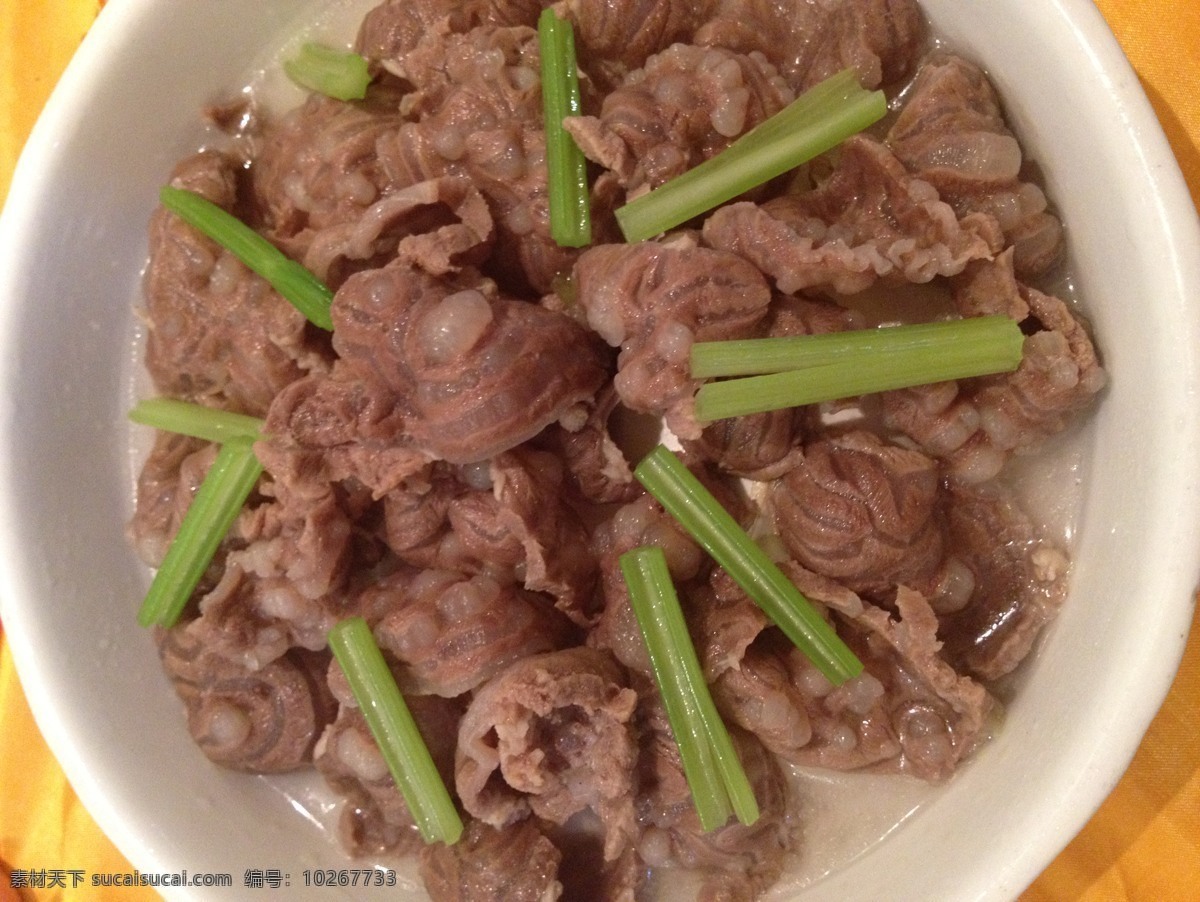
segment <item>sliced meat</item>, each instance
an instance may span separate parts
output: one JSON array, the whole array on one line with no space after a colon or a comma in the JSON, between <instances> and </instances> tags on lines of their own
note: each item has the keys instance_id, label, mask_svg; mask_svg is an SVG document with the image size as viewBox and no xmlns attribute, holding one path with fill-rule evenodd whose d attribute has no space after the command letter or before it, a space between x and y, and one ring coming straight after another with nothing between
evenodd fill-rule
<instances>
[{"instance_id":1,"label":"sliced meat","mask_svg":"<svg viewBox=\"0 0 1200 902\"><path fill-rule=\"evenodd\" d=\"M337 829L343 846L356 856L413 852L423 845L411 813L363 716L350 695L339 666L335 663L330 666L329 681L341 703L336 718L322 733L314 753L314 765L327 783L344 798ZM461 701L433 696L411 695L404 700L442 779L449 785L453 774L454 743L463 708Z\"/></svg>"},{"instance_id":2,"label":"sliced meat","mask_svg":"<svg viewBox=\"0 0 1200 902\"><path fill-rule=\"evenodd\" d=\"M1030 652L1038 636L1056 614L1065 597L1070 564L1068 554L1056 543L1040 535L1011 493L994 484L975 488L955 487L946 502L949 545L970 572L974 589L966 605L942 617L939 635L945 640L945 657L957 667L990 682L1013 671Z\"/></svg>"},{"instance_id":3,"label":"sliced meat","mask_svg":"<svg viewBox=\"0 0 1200 902\"><path fill-rule=\"evenodd\" d=\"M838 769L868 769L910 774L926 781L944 781L985 737L993 699L980 683L955 671L941 656L937 616L921 594L902 586L895 599L895 615L868 603L853 616L837 615L838 632L865 665L864 673L835 688L798 652L790 658L795 682L810 699L808 713L814 736L808 745L788 758L796 763ZM793 566L787 572L812 601L823 604L830 581ZM834 592L845 591L834 584Z\"/></svg>"},{"instance_id":4,"label":"sliced meat","mask_svg":"<svg viewBox=\"0 0 1200 902\"><path fill-rule=\"evenodd\" d=\"M1010 454L1030 452L1051 436L1061 432L1091 406L1107 380L1086 327L1065 302L1018 283L1013 272L1013 251L1008 249L993 262L980 262L969 268L955 284L955 298L960 307L973 313L1027 314L1021 322L1026 335L1020 366L1012 373L885 392L878 397L885 425L907 437L926 452L947 463L951 475L961 483L982 483L999 473Z\"/></svg>"},{"instance_id":5,"label":"sliced meat","mask_svg":"<svg viewBox=\"0 0 1200 902\"><path fill-rule=\"evenodd\" d=\"M605 96L598 117L571 118L563 122L587 156L611 171L630 194L658 186L724 150L738 137L786 106L795 97L770 63L760 54L744 55L717 48L676 44L647 59L642 67L631 72L615 90Z\"/></svg>"},{"instance_id":6,"label":"sliced meat","mask_svg":"<svg viewBox=\"0 0 1200 902\"><path fill-rule=\"evenodd\" d=\"M702 831L675 742L660 701L655 697L644 701L639 710L643 736L640 768L639 818L643 828L637 843L637 852L647 866L668 872L671 867L691 868L701 875L702 883L698 898L707 902L749 902L760 897L778 879L797 844L797 825L791 815L788 784L777 760L752 736L734 728L729 732L760 809L759 819L747 827L735 819L708 833Z\"/></svg>"},{"instance_id":7,"label":"sliced meat","mask_svg":"<svg viewBox=\"0 0 1200 902\"><path fill-rule=\"evenodd\" d=\"M483 574L468 577L451 571L411 571L404 568L368 587L356 603L372 623L378 646L392 654L399 665L396 676L403 692L454 698L478 687L510 664L525 657L559 648L566 638L565 624L552 610L547 600L509 584L503 584Z\"/></svg>"},{"instance_id":8,"label":"sliced meat","mask_svg":"<svg viewBox=\"0 0 1200 902\"><path fill-rule=\"evenodd\" d=\"M227 768L255 773L275 773L295 770L311 763L315 742L336 713L336 705L322 677L329 656L293 651L261 667L242 666L211 650L201 636L182 625L165 632L158 648L163 666L186 710L188 728L198 746L210 760Z\"/></svg>"},{"instance_id":9,"label":"sliced meat","mask_svg":"<svg viewBox=\"0 0 1200 902\"><path fill-rule=\"evenodd\" d=\"M900 80L914 68L927 40L923 16L915 0L801 0L718 0L710 17L696 30L695 43L726 47L746 53L757 50L775 63L797 93L846 68L853 68L864 87L874 88Z\"/></svg>"},{"instance_id":10,"label":"sliced meat","mask_svg":"<svg viewBox=\"0 0 1200 902\"><path fill-rule=\"evenodd\" d=\"M619 399L612 386L605 386L597 395L592 404L585 405L582 422L565 419L549 429L543 437L542 446L552 449L560 458L565 466L568 480L578 495L593 503L620 503L630 500L641 491L633 476L631 464L616 439L610 421L619 406Z\"/></svg>"},{"instance_id":11,"label":"sliced meat","mask_svg":"<svg viewBox=\"0 0 1200 902\"><path fill-rule=\"evenodd\" d=\"M568 0L566 7L576 28L580 56L586 68L606 81L613 82L630 70L640 67L648 57L686 39L698 23L702 5L694 0Z\"/></svg>"},{"instance_id":12,"label":"sliced meat","mask_svg":"<svg viewBox=\"0 0 1200 902\"><path fill-rule=\"evenodd\" d=\"M512 824L533 814L559 825L586 809L598 815L605 827L604 855L607 860L615 859L635 835L634 774L637 752L633 715L638 695L629 687L623 670L609 653L583 646L524 659L508 668L478 691L466 712L459 735L455 783L464 806L471 815L497 828Z\"/></svg>"},{"instance_id":13,"label":"sliced meat","mask_svg":"<svg viewBox=\"0 0 1200 902\"><path fill-rule=\"evenodd\" d=\"M940 478L936 461L918 451L886 443L871 433L858 430L814 441L806 446L803 461L772 485L770 500L776 529L790 552L807 567L837 580L861 595L882 596L900 584L915 585L927 582L943 560L942 528L937 516Z\"/></svg>"},{"instance_id":14,"label":"sliced meat","mask_svg":"<svg viewBox=\"0 0 1200 902\"><path fill-rule=\"evenodd\" d=\"M1016 271L1026 279L1044 273L1061 258L1065 244L1062 225L1048 207L1046 197L1036 182L1025 174L1022 148L1006 123L997 94L985 73L977 66L953 54L937 54L922 66L887 137L887 142L913 174L933 185L961 216L977 211L994 216L1004 232L1006 243L1014 247Z\"/></svg>"},{"instance_id":15,"label":"sliced meat","mask_svg":"<svg viewBox=\"0 0 1200 902\"><path fill-rule=\"evenodd\" d=\"M453 845L440 844L426 845L420 853L420 874L426 890L432 898L446 902L553 902L561 897L563 887L557 876L563 855L531 818L503 829L497 829L477 820L470 820L461 839Z\"/></svg>"},{"instance_id":16,"label":"sliced meat","mask_svg":"<svg viewBox=\"0 0 1200 902\"><path fill-rule=\"evenodd\" d=\"M591 398L607 377L608 363L603 347L573 320L533 304L498 296L490 283L466 279L451 283L410 267L396 266L355 275L334 297L335 347L341 356L331 376L295 384L277 398L268 418L268 455L296 458L291 467L326 466L332 479L355 477L382 496L422 470L434 458L465 464L486 459L530 439L577 404Z\"/></svg>"},{"instance_id":17,"label":"sliced meat","mask_svg":"<svg viewBox=\"0 0 1200 902\"><path fill-rule=\"evenodd\" d=\"M150 260L144 279L144 318L147 329L145 365L159 393L261 416L277 392L306 373L328 369L328 353L319 338L310 334L305 317L272 289L267 282L247 269L236 257L161 207L153 214L150 226ZM231 210L239 203L236 172L239 164L233 158L216 152L203 152L181 162L172 173L170 185L196 192L224 209Z\"/></svg>"},{"instance_id":18,"label":"sliced meat","mask_svg":"<svg viewBox=\"0 0 1200 902\"><path fill-rule=\"evenodd\" d=\"M359 27L355 42L356 51L371 60L377 61L386 66L402 61L430 31L437 33L466 31L476 23L478 4L454 0L385 0L366 13Z\"/></svg>"},{"instance_id":19,"label":"sliced meat","mask_svg":"<svg viewBox=\"0 0 1200 902\"><path fill-rule=\"evenodd\" d=\"M138 474L134 512L126 528L128 539L142 561L148 566L157 568L162 562L195 493L216 456L215 445L175 433L157 432L153 445Z\"/></svg>"},{"instance_id":20,"label":"sliced meat","mask_svg":"<svg viewBox=\"0 0 1200 902\"><path fill-rule=\"evenodd\" d=\"M699 382L690 378L689 357L692 342L750 336L767 313L771 295L763 277L753 266L733 254L697 247L685 240L673 243L643 242L632 245L603 245L589 249L579 258L574 271L578 300L591 327L612 346L621 348L614 385L623 404L634 411L665 414L667 425L682 438L697 438L701 432L694 418L694 394Z\"/></svg>"},{"instance_id":21,"label":"sliced meat","mask_svg":"<svg viewBox=\"0 0 1200 902\"><path fill-rule=\"evenodd\" d=\"M961 272L970 260L988 259L1001 249L1001 236L992 216L972 213L961 220L929 184L911 176L891 151L873 138L858 134L842 144L834 172L815 189L787 194L758 205L743 201L719 209L705 221L703 233L706 244L743 256L772 278L780 292L792 293L805 289L824 289L847 295L860 291L882 278L920 283Z\"/></svg>"}]
</instances>

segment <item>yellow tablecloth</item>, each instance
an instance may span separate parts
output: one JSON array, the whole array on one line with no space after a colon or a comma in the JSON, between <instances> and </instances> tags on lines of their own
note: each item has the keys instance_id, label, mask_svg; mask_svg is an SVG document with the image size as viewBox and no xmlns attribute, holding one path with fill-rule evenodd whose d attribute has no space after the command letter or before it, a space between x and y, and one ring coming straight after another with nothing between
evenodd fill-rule
<instances>
[{"instance_id":1,"label":"yellow tablecloth","mask_svg":"<svg viewBox=\"0 0 1200 902\"><path fill-rule=\"evenodd\" d=\"M1033 902L1083 899L1089 902L1165 902L1200 899L1200 629L1194 627L1180 672L1126 776L1084 830L1023 896ZM133 870L102 834L79 803L37 731L18 684L0 627L0 901L152 898L150 891L70 889L72 871L93 874L129 873ZM1096 0L1141 78L1186 176L1193 199L1200 206L1200 0ZM19 150L49 92L98 11L103 0L0 0L0 204L4 199ZM47 884L61 877L66 886L41 889L13 888L12 871L40 873Z\"/></svg>"}]
</instances>

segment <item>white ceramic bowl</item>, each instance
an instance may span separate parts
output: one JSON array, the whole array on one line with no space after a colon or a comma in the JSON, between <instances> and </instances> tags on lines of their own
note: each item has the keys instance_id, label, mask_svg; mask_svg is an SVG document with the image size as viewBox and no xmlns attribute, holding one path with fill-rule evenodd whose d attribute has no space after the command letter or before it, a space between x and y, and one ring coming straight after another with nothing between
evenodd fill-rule
<instances>
[{"instance_id":1,"label":"white ceramic bowl","mask_svg":"<svg viewBox=\"0 0 1200 902\"><path fill-rule=\"evenodd\" d=\"M216 91L237 88L315 11L361 10L364 1L114 0L104 9L44 112L19 163L0 230L0 612L36 719L82 800L114 841L142 873L228 873L234 885L216 897L260 899L262 890L244 888L245 869L276 869L291 880L289 898L304 896L303 869L351 866L318 823L329 807L315 780L257 778L220 771L197 754L149 639L133 618L148 577L124 543L134 467L126 416L135 364L133 312L146 253L145 226L164 175L200 139L196 112ZM1170 683L1190 624L1200 553L1200 237L1186 188L1138 81L1089 0L925 0L936 29L988 68L1067 225L1078 291L1094 324L1112 384L1078 446L1085 494L1074 537L1076 568L1070 600L1029 664L1000 734L884 841L803 892L803 899L1007 899L1016 896L1084 824L1121 775ZM205 889L174 889L170 898L208 898Z\"/></svg>"}]
</instances>

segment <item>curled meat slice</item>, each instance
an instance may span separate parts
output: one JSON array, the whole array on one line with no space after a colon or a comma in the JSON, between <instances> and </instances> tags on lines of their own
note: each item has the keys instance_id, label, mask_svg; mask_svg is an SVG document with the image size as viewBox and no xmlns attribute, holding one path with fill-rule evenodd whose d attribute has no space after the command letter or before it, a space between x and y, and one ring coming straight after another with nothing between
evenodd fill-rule
<instances>
[{"instance_id":1,"label":"curled meat slice","mask_svg":"<svg viewBox=\"0 0 1200 902\"><path fill-rule=\"evenodd\" d=\"M835 616L839 633L865 666L864 673L835 688L798 652L790 657L794 680L809 699L808 714L814 735L808 745L787 757L796 763L842 770L864 768L905 773L930 781L944 781L984 737L993 700L981 684L955 671L942 657L938 619L926 599L916 591L901 586L895 598L895 614L865 602L859 614ZM846 591L830 581L792 565L788 574L810 599L821 604L830 592Z\"/></svg>"},{"instance_id":2,"label":"curled meat slice","mask_svg":"<svg viewBox=\"0 0 1200 902\"><path fill-rule=\"evenodd\" d=\"M692 0L568 0L566 5L576 28L580 56L589 71L612 80L629 70L641 66L648 57L680 41L685 41L698 20L701 5Z\"/></svg>"},{"instance_id":3,"label":"curled meat slice","mask_svg":"<svg viewBox=\"0 0 1200 902\"><path fill-rule=\"evenodd\" d=\"M793 94L762 54L743 55L722 49L676 44L646 60L644 66L631 72L604 100L598 117L571 118L563 122L587 156L614 172L618 180L630 193L657 186L723 151L732 141L791 102Z\"/></svg>"},{"instance_id":4,"label":"curled meat slice","mask_svg":"<svg viewBox=\"0 0 1200 902\"><path fill-rule=\"evenodd\" d=\"M517 448L492 458L490 470L495 511L489 519L492 532L507 536L516 543L520 554L517 566L526 589L545 593L555 598L557 606L581 626L591 624L596 614L592 596L598 577L597 563L588 546L588 533L578 515L564 500L564 474L561 462L551 454L526 448Z\"/></svg>"},{"instance_id":5,"label":"curled meat slice","mask_svg":"<svg viewBox=\"0 0 1200 902\"><path fill-rule=\"evenodd\" d=\"M845 295L863 290L882 277L919 283L961 272L970 260L991 258L1001 248L1001 237L992 217L974 213L960 219L929 184L911 176L886 146L863 134L848 139L842 146L835 170L822 184L810 191L783 195L758 205L743 201L717 210L704 224L703 235L707 244L744 256L772 278L779 290L787 294L810 288L826 288Z\"/></svg>"},{"instance_id":6,"label":"curled meat slice","mask_svg":"<svg viewBox=\"0 0 1200 902\"><path fill-rule=\"evenodd\" d=\"M760 897L780 877L789 855L797 845L798 826L792 819L787 781L776 759L752 736L733 727L729 732L758 804L761 816L751 826L734 820L708 833L702 831L682 768L681 758L659 698L653 695L638 708L643 734L639 771L641 789L638 798L639 818L643 828L637 842L637 852L646 865L669 874L672 867L694 869L703 879L697 898L706 902L749 902Z\"/></svg>"},{"instance_id":7,"label":"curled meat slice","mask_svg":"<svg viewBox=\"0 0 1200 902\"><path fill-rule=\"evenodd\" d=\"M695 643L716 704L728 721L755 735L769 751L785 757L808 744L813 735L807 712L807 699L794 679L788 662L795 650L784 636L774 628L762 610L722 570L714 570L707 585L688 593L689 610L693 611Z\"/></svg>"},{"instance_id":8,"label":"curled meat slice","mask_svg":"<svg viewBox=\"0 0 1200 902\"><path fill-rule=\"evenodd\" d=\"M1013 269L1013 252L1010 247L993 262L981 261L968 269L955 284L955 303L972 314L999 313L1020 318L1026 335L1021 363L1015 372L957 382L947 382L882 393L878 397L885 425L907 436L926 452L947 462L950 474L961 483L981 483L998 474L1010 454L1033 450L1047 438L1062 431L1092 404L1107 379L1085 325L1062 300L1017 283Z\"/></svg>"},{"instance_id":9,"label":"curled meat slice","mask_svg":"<svg viewBox=\"0 0 1200 902\"><path fill-rule=\"evenodd\" d=\"M196 491L215 458L216 446L177 433L157 432L154 443L140 470L137 481L135 509L126 530L129 541L143 562L150 567L159 567Z\"/></svg>"},{"instance_id":10,"label":"curled meat slice","mask_svg":"<svg viewBox=\"0 0 1200 902\"><path fill-rule=\"evenodd\" d=\"M796 465L803 455L800 444L812 412L801 408L785 408L778 410L715 421L706 425L699 440L682 442L684 448L699 459L712 461L723 471L748 479L767 482L778 478ZM765 334L769 337L820 334L842 331L856 326L860 319L859 315L836 304L780 295L773 298Z\"/></svg>"},{"instance_id":11,"label":"curled meat slice","mask_svg":"<svg viewBox=\"0 0 1200 902\"><path fill-rule=\"evenodd\" d=\"M380 161L376 143L399 126L402 120L389 103L345 103L315 92L302 104L264 127L259 150L250 169L250 183L256 207L269 236L285 245L291 254L302 259L315 233L330 226L355 222L381 197L397 184Z\"/></svg>"},{"instance_id":12,"label":"curled meat slice","mask_svg":"<svg viewBox=\"0 0 1200 902\"><path fill-rule=\"evenodd\" d=\"M295 383L278 396L267 419L272 438L263 450L291 468L328 467L332 478L356 477L382 497L436 459L465 464L487 459L530 438L596 392L608 374L607 352L584 328L563 314L497 295L491 283L468 279L442 280L410 267L395 266L354 275L338 292L334 299L335 348L341 356L331 376Z\"/></svg>"},{"instance_id":13,"label":"curled meat slice","mask_svg":"<svg viewBox=\"0 0 1200 902\"><path fill-rule=\"evenodd\" d=\"M591 404L584 405L585 415L581 422L565 419L550 429L544 439L544 446L554 449L566 468L568 481L578 494L589 501L599 504L624 502L632 499L640 490L634 479L629 461L614 436L616 429L609 425L619 407L619 397L610 385L601 389ZM622 409L619 417L628 413Z\"/></svg>"},{"instance_id":14,"label":"curled meat slice","mask_svg":"<svg viewBox=\"0 0 1200 902\"><path fill-rule=\"evenodd\" d=\"M762 275L748 262L730 253L695 246L685 239L670 243L644 242L632 245L605 245L591 248L579 258L574 271L578 299L590 326L612 346L621 348L614 385L622 403L634 411L665 414L667 425L682 438L697 438L701 431L694 417L694 393L699 383L690 377L689 358L692 342L750 336L766 314L772 295Z\"/></svg>"},{"instance_id":15,"label":"curled meat slice","mask_svg":"<svg viewBox=\"0 0 1200 902\"><path fill-rule=\"evenodd\" d=\"M917 451L886 443L871 433L857 430L809 443L803 461L772 485L771 500L775 526L788 549L804 566L833 578L860 594L882 594L902 583L910 585L926 582L941 564L943 548L941 527L936 515L940 481L936 461Z\"/></svg>"},{"instance_id":16,"label":"curled meat slice","mask_svg":"<svg viewBox=\"0 0 1200 902\"><path fill-rule=\"evenodd\" d=\"M432 898L446 902L553 902L561 897L563 888L557 876L563 855L531 818L500 830L474 819L469 822L461 839L453 845L437 844L424 846L420 855L420 872L426 890Z\"/></svg>"},{"instance_id":17,"label":"curled meat slice","mask_svg":"<svg viewBox=\"0 0 1200 902\"><path fill-rule=\"evenodd\" d=\"M419 571L399 570L367 588L356 604L374 621L374 633L381 648L389 651L400 665L396 676L403 692L455 697L475 688L509 665L527 656L552 650L564 642L565 626L543 598L483 575L466 576L448 571Z\"/></svg>"},{"instance_id":18,"label":"curled meat slice","mask_svg":"<svg viewBox=\"0 0 1200 902\"><path fill-rule=\"evenodd\" d=\"M853 68L864 87L873 88L899 80L913 68L926 40L926 28L916 0L824 0L818 3L801 0L718 0L711 16L696 32L695 43L722 46L745 52L760 51L775 63L797 93L844 69Z\"/></svg>"},{"instance_id":19,"label":"curled meat slice","mask_svg":"<svg viewBox=\"0 0 1200 902\"><path fill-rule=\"evenodd\" d=\"M1055 615L1064 598L1070 561L1065 551L1055 543L1039 535L1011 493L995 485L973 487L954 486L946 504L948 542L972 574L974 589L966 605L941 617L940 635L945 639L945 657L958 667L985 680L994 680L1012 671L1029 654L1037 637Z\"/></svg>"},{"instance_id":20,"label":"curled meat slice","mask_svg":"<svg viewBox=\"0 0 1200 902\"><path fill-rule=\"evenodd\" d=\"M370 60L378 61L386 67L402 60L431 32L465 31L476 23L477 4L453 0L384 0L366 13L360 25L355 41L356 51Z\"/></svg>"},{"instance_id":21,"label":"curled meat slice","mask_svg":"<svg viewBox=\"0 0 1200 902\"><path fill-rule=\"evenodd\" d=\"M1065 244L1061 223L1047 208L1047 200L1040 188L1022 173L1023 151L1005 121L999 100L987 76L975 65L955 55L939 54L923 64L885 140L912 173L933 185L961 216L977 211L995 216L1003 230L1006 242L1014 247L1016 270L1026 279L1048 270L1061 256Z\"/></svg>"},{"instance_id":22,"label":"curled meat slice","mask_svg":"<svg viewBox=\"0 0 1200 902\"><path fill-rule=\"evenodd\" d=\"M373 263L383 264L393 259L417 266L434 275L442 275L482 261L490 248L493 235L493 221L485 199L466 179L447 176L428 180L392 191L366 209L360 217L319 230L314 234L303 259L304 266L329 284L340 285L354 268L363 268Z\"/></svg>"},{"instance_id":23,"label":"curled meat slice","mask_svg":"<svg viewBox=\"0 0 1200 902\"><path fill-rule=\"evenodd\" d=\"M528 658L513 665L484 685L471 701L459 731L455 786L467 812L492 826L503 827L533 814L560 825L579 812L591 809L605 827L604 858L614 861L636 834L634 802L637 751L633 717L638 695L628 687L624 671L609 653L592 648L578 647Z\"/></svg>"},{"instance_id":24,"label":"curled meat slice","mask_svg":"<svg viewBox=\"0 0 1200 902\"><path fill-rule=\"evenodd\" d=\"M485 283L470 285L448 283L399 265L359 275L339 291L333 304L334 345L341 357L373 370L396 394L405 414L405 431L411 442L435 457L464 464L491 457L532 437L576 404L593 396L608 376L608 357L589 333L570 318L537 305L500 296Z\"/></svg>"},{"instance_id":25,"label":"curled meat slice","mask_svg":"<svg viewBox=\"0 0 1200 902\"><path fill-rule=\"evenodd\" d=\"M404 96L400 108L407 118L420 120L434 113L444 120L466 117L477 130L493 128L510 121L537 123L541 116L540 59L536 30L527 26L501 27L491 24L483 24L462 32L432 32L401 58L390 60L384 65L415 88Z\"/></svg>"},{"instance_id":26,"label":"curled meat slice","mask_svg":"<svg viewBox=\"0 0 1200 902\"><path fill-rule=\"evenodd\" d=\"M150 225L150 259L144 280L146 339L145 365L159 393L258 415L264 413L277 391L309 371L323 371L328 367L326 353L307 330L304 316L233 255L161 207L153 214ZM194 191L226 210L238 203L235 172L238 165L230 156L205 151L181 162L172 173L170 185Z\"/></svg>"},{"instance_id":27,"label":"curled meat slice","mask_svg":"<svg viewBox=\"0 0 1200 902\"><path fill-rule=\"evenodd\" d=\"M458 480L442 469L431 480L410 480L411 485L385 495L387 543L402 560L415 565L483 574L553 597L558 608L578 624L588 626L595 617L593 591L598 577L596 560L588 548L588 531L578 513L566 501L562 463L549 453L523 445L493 457L487 464L459 470L469 483Z\"/></svg>"},{"instance_id":28,"label":"curled meat slice","mask_svg":"<svg viewBox=\"0 0 1200 902\"><path fill-rule=\"evenodd\" d=\"M411 813L363 716L350 695L339 666L333 663L329 669L329 683L342 703L333 722L322 733L314 751L314 764L328 784L344 798L338 824L338 831L344 848L356 855L414 851L423 845ZM463 708L459 701L431 696L410 695L405 700L422 738L444 782L452 778L455 736Z\"/></svg>"},{"instance_id":29,"label":"curled meat slice","mask_svg":"<svg viewBox=\"0 0 1200 902\"><path fill-rule=\"evenodd\" d=\"M200 635L182 625L165 632L159 650L164 669L185 706L189 732L206 756L223 767L256 773L273 773L294 770L311 763L314 745L326 724L333 719L336 706L323 678L327 657L294 650L260 668L242 666L211 650Z\"/></svg>"}]
</instances>

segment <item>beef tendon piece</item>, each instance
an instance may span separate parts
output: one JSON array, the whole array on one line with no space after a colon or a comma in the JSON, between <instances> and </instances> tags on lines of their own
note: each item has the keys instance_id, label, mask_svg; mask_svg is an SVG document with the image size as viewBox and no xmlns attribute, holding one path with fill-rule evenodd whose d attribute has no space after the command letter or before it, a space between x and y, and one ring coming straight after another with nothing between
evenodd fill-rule
<instances>
[{"instance_id":1,"label":"beef tendon piece","mask_svg":"<svg viewBox=\"0 0 1200 902\"><path fill-rule=\"evenodd\" d=\"M511 666L483 686L471 701L459 732L455 785L466 811L496 828L512 824L533 814L557 825L588 809L598 816L605 827L604 859L614 861L635 836L635 771L637 748L633 716L638 694L628 687L624 670L608 652L583 646L528 658Z\"/></svg>"},{"instance_id":2,"label":"beef tendon piece","mask_svg":"<svg viewBox=\"0 0 1200 902\"><path fill-rule=\"evenodd\" d=\"M942 561L942 531L936 515L940 480L936 461L918 451L887 443L870 433L858 430L812 442L805 449L804 461L773 484L770 499L777 531L790 552L806 567L837 579L859 594L881 595L899 584L917 585L930 579Z\"/></svg>"},{"instance_id":3,"label":"beef tendon piece","mask_svg":"<svg viewBox=\"0 0 1200 902\"><path fill-rule=\"evenodd\" d=\"M188 730L207 758L227 768L255 773L275 773L295 770L310 764L317 739L336 712L336 704L323 678L328 655L292 651L260 668L241 665L211 650L203 638L183 625L165 632L158 647L164 669L186 708Z\"/></svg>"},{"instance_id":4,"label":"beef tendon piece","mask_svg":"<svg viewBox=\"0 0 1200 902\"><path fill-rule=\"evenodd\" d=\"M588 157L611 171L630 195L660 185L723 151L738 137L787 106L795 97L773 67L761 54L744 55L720 49L676 44L646 60L645 65L629 74L617 88L605 97L598 117L570 118L563 123Z\"/></svg>"},{"instance_id":5,"label":"beef tendon piece","mask_svg":"<svg viewBox=\"0 0 1200 902\"><path fill-rule=\"evenodd\" d=\"M707 244L745 257L772 278L779 291L789 294L806 289L821 289L849 295L868 288L881 278L918 283L959 273L972 260L990 258L1002 248L1002 237L993 217L978 213L959 218L929 184L912 176L885 144L865 135L855 135L841 145L836 166L828 178L811 190L784 194L758 205L745 200L719 209L704 223L703 236Z\"/></svg>"},{"instance_id":6,"label":"beef tendon piece","mask_svg":"<svg viewBox=\"0 0 1200 902\"><path fill-rule=\"evenodd\" d=\"M611 346L620 348L615 388L624 406L641 413L665 414L667 425L682 438L698 438L701 429L694 416L694 395L699 383L690 377L689 356L692 342L750 337L768 309L772 295L761 273L751 265L733 254L699 247L686 238L668 242L643 242L633 245L605 245L591 248L580 257L574 269L577 298L591 327Z\"/></svg>"},{"instance_id":7,"label":"beef tendon piece","mask_svg":"<svg viewBox=\"0 0 1200 902\"><path fill-rule=\"evenodd\" d=\"M717 0L710 16L696 31L695 43L726 47L744 52L759 51L776 64L797 94L846 68L854 69L863 87L874 88L897 82L914 68L928 38L925 23L916 0L789 0Z\"/></svg>"},{"instance_id":8,"label":"beef tendon piece","mask_svg":"<svg viewBox=\"0 0 1200 902\"><path fill-rule=\"evenodd\" d=\"M322 733L314 751L314 764L327 783L345 799L339 818L338 830L343 846L354 855L361 856L400 852L414 852L423 845L415 821L365 720L350 692L339 666L333 662L329 668L329 682L341 705L334 720ZM452 777L455 736L463 708L461 701L433 696L410 695L406 703L443 782Z\"/></svg>"},{"instance_id":9,"label":"beef tendon piece","mask_svg":"<svg viewBox=\"0 0 1200 902\"><path fill-rule=\"evenodd\" d=\"M1025 279L1045 273L1061 258L1065 245L1063 229L1037 182L1025 172L1022 148L1005 121L999 99L988 77L979 67L954 54L937 54L923 64L885 140L912 173L935 187L941 197L963 216L976 212L994 215L1005 236L1005 242L1014 248L1016 270Z\"/></svg>"},{"instance_id":10,"label":"beef tendon piece","mask_svg":"<svg viewBox=\"0 0 1200 902\"><path fill-rule=\"evenodd\" d=\"M143 316L147 329L145 365L159 393L255 415L264 414L276 392L306 373L328 370L328 352L310 332L304 316L233 255L161 207L152 216L150 226L150 261L143 281L145 306ZM238 203L237 160L224 154L208 150L180 162L171 175L170 185L195 192L224 209L233 211Z\"/></svg>"},{"instance_id":11,"label":"beef tendon piece","mask_svg":"<svg viewBox=\"0 0 1200 902\"><path fill-rule=\"evenodd\" d=\"M470 820L461 839L453 845L437 844L424 846L420 855L420 873L426 890L432 898L446 902L554 902L561 897L563 888L557 876L563 855L531 818L503 829L497 829L477 820Z\"/></svg>"},{"instance_id":12,"label":"beef tendon piece","mask_svg":"<svg viewBox=\"0 0 1200 902\"><path fill-rule=\"evenodd\" d=\"M450 571L411 571L406 569L395 572L367 589L357 603L371 622L378 644L396 658L399 686L405 692L456 697L479 686L507 666L529 655L550 651L562 645L566 637L564 624L545 598L481 574L470 577Z\"/></svg>"},{"instance_id":13,"label":"beef tendon piece","mask_svg":"<svg viewBox=\"0 0 1200 902\"><path fill-rule=\"evenodd\" d=\"M758 804L760 816L752 825L743 825L735 819L709 833L702 830L683 771L677 745L671 733L660 698L654 694L638 708L643 737L639 771L641 785L638 806L641 828L636 851L646 865L669 874L672 867L692 869L702 877L698 899L708 902L749 902L760 897L780 877L790 854L797 849L798 832L785 775L779 763L756 738L734 727L729 732Z\"/></svg>"}]
</instances>

